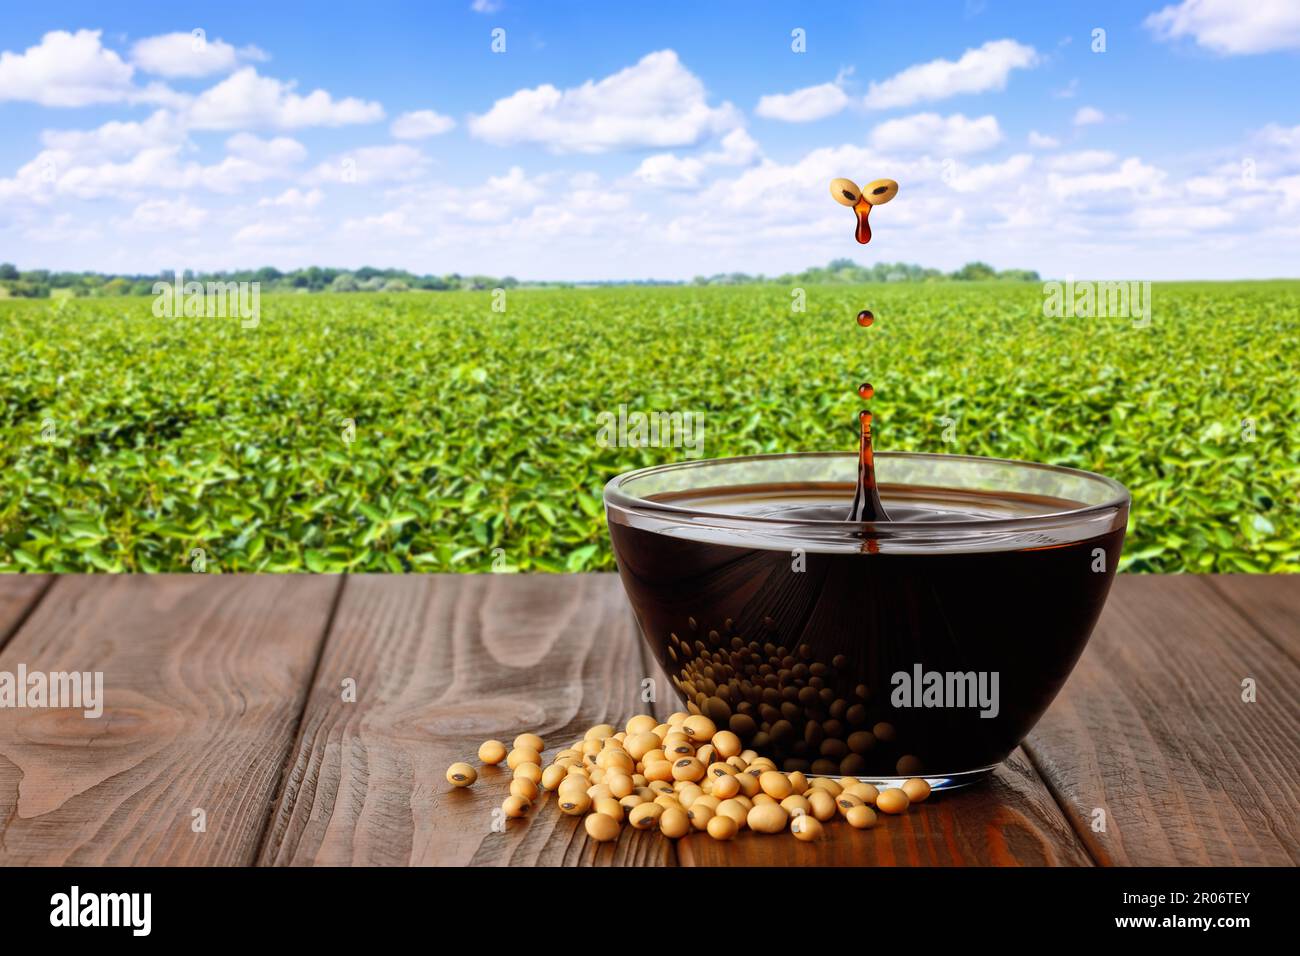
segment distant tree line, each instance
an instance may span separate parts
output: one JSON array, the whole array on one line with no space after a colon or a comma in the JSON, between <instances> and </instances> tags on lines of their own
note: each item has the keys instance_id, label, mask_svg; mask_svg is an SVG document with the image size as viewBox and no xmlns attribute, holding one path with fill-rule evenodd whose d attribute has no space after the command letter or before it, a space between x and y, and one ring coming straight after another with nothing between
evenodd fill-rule
<instances>
[{"instance_id":1,"label":"distant tree line","mask_svg":"<svg viewBox=\"0 0 1300 956\"><path fill-rule=\"evenodd\" d=\"M365 267L353 270L314 266L285 272L272 267L211 273L184 272L184 279L202 282L258 282L263 293L279 292L446 291L528 287L570 287L586 285L682 285L687 283L664 280L640 280L585 282L521 282L512 277L452 274L442 275L417 275L405 270ZM1041 281L1037 272L1026 270L997 270L982 262L972 262L951 273L907 263L878 263L867 268L847 259L837 259L825 266L773 277L735 272L694 278L690 285L790 284L823 284L906 281L913 282L990 280ZM174 272L167 271L148 275L109 275L92 272L56 272L48 270L20 270L11 263L0 263L0 297L46 298L53 296L151 296L155 281L174 281Z\"/></svg>"},{"instance_id":2,"label":"distant tree line","mask_svg":"<svg viewBox=\"0 0 1300 956\"><path fill-rule=\"evenodd\" d=\"M877 263L869 267L860 265L846 258L832 260L826 267L813 267L798 273L789 273L770 278L739 273L729 273L694 277L694 285L737 285L768 282L784 285L815 284L841 284L877 282L933 282L993 280L1035 282L1041 281L1039 273L1031 270L1013 269L1000 271L983 262L970 262L952 273L908 263Z\"/></svg>"}]
</instances>

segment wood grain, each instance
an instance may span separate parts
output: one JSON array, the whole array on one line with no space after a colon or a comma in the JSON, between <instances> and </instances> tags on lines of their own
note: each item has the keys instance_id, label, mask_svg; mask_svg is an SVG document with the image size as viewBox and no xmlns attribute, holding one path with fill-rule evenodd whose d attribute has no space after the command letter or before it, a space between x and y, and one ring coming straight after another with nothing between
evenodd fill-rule
<instances>
[{"instance_id":1,"label":"wood grain","mask_svg":"<svg viewBox=\"0 0 1300 956\"><path fill-rule=\"evenodd\" d=\"M195 576L62 576L0 655L0 670L14 673L21 662L31 671L103 671L104 715L94 720L75 709L29 709L0 711L0 864L246 864L252 862L296 728L310 674L324 635L338 578L295 576ZM206 812L206 833L193 832L194 809Z\"/></svg>"},{"instance_id":2,"label":"wood grain","mask_svg":"<svg viewBox=\"0 0 1300 956\"><path fill-rule=\"evenodd\" d=\"M1023 753L1019 750L983 784L935 795L900 816L879 815L876 828L857 831L838 818L828 824L827 840L804 844L788 833L770 836L744 831L731 843L720 843L705 835L693 834L677 843L681 865L724 866L952 866L987 865L1012 866L1091 865L1089 855Z\"/></svg>"},{"instance_id":3,"label":"wood grain","mask_svg":"<svg viewBox=\"0 0 1300 956\"><path fill-rule=\"evenodd\" d=\"M507 793L509 771L485 767L473 789L453 790L443 778L448 764L460 759L473 761L480 741L497 737L508 744L525 729L543 735L551 754L596 722L624 719L647 706L638 700L642 679L647 676L633 620L616 576L436 575L420 577L362 576L349 579L305 712L295 756L259 861L266 864L441 865L670 864L672 847L659 835L626 830L618 842L597 847L588 842L578 820L558 813L549 795L543 795L531 819L502 823L495 814ZM356 681L356 703L342 700L342 681Z\"/></svg>"},{"instance_id":4,"label":"wood grain","mask_svg":"<svg viewBox=\"0 0 1300 956\"><path fill-rule=\"evenodd\" d=\"M0 574L0 651L2 649L42 598L54 580L50 577L39 575Z\"/></svg>"},{"instance_id":5,"label":"wood grain","mask_svg":"<svg viewBox=\"0 0 1300 956\"><path fill-rule=\"evenodd\" d=\"M532 818L493 828L510 774L488 767L472 791L452 791L442 777L449 762L472 758L480 740L536 730L557 750L592 724L650 710L662 717L679 706L636 630L618 579L614 575L362 577L184 575L57 578L0 577L0 669L104 671L107 713L97 721L70 710L0 710L0 863L642 865L1285 864L1300 864L1300 713L1300 578L1120 576L1091 644L1067 686L1022 749L983 786L939 796L864 833L834 821L831 840L816 845L746 833L729 845L694 834L674 845L657 834L626 830L617 843L597 847L544 796ZM193 808L207 811L207 833L191 831ZM1258 701L1242 702L1241 680L1257 681ZM657 701L640 700L646 677L656 679ZM356 702L343 700L343 680L356 681ZM1091 827L1097 809L1105 811L1105 831Z\"/></svg>"},{"instance_id":6,"label":"wood grain","mask_svg":"<svg viewBox=\"0 0 1300 956\"><path fill-rule=\"evenodd\" d=\"M1098 862L1121 865L1300 864L1300 710L1300 666L1204 579L1193 576L1120 576L1090 644L1062 694L1030 736L1026 749ZM1258 701L1243 703L1241 681L1249 676L1258 682ZM1273 626L1286 627L1282 610L1260 615ZM1294 582L1273 577L1262 588L1294 589ZM1092 829L1097 810L1105 813L1105 832ZM1294 606L1291 597L1269 607Z\"/></svg>"},{"instance_id":7,"label":"wood grain","mask_svg":"<svg viewBox=\"0 0 1300 956\"><path fill-rule=\"evenodd\" d=\"M1205 576L1203 580L1242 616L1248 619L1280 649L1300 664L1300 575L1256 575L1234 574Z\"/></svg>"}]
</instances>

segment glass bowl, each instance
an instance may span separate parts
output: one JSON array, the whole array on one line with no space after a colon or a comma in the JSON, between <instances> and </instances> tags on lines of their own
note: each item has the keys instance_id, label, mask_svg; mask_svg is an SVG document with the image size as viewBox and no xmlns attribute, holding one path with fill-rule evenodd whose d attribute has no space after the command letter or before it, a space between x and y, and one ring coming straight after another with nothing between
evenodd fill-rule
<instances>
[{"instance_id":1,"label":"glass bowl","mask_svg":"<svg viewBox=\"0 0 1300 956\"><path fill-rule=\"evenodd\" d=\"M630 471L611 480L604 490L607 520L621 578L644 636L686 710L703 714L785 770L887 783L919 775L939 789L976 781L1005 759L1027 735L1064 683L1092 633L1119 561L1129 508L1129 492L1109 477L1062 467L981 457L883 452L876 455L877 481L889 522L865 523L845 520L855 485L858 457L851 453L809 453L691 461Z\"/></svg>"}]
</instances>

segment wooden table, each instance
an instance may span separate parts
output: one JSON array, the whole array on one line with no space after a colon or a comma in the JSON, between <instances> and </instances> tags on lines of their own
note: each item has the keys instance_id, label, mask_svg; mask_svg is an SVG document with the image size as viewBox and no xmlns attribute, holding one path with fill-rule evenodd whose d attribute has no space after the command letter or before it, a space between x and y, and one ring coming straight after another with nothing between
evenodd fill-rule
<instances>
[{"instance_id":1,"label":"wooden table","mask_svg":"<svg viewBox=\"0 0 1300 956\"><path fill-rule=\"evenodd\" d=\"M693 834L675 845L658 834L625 830L617 844L591 845L576 820L560 815L547 797L532 818L494 833L492 811L504 796L506 774L489 767L471 791L451 791L442 775L453 759L472 758L479 741L532 729L558 745L599 720L620 721L638 710L641 679L655 675L615 576L88 576L0 578L0 671L103 671L107 706L98 721L68 709L0 709L0 864L541 864L1164 865L1300 863L1300 577L1120 577L1096 633L1066 688L1025 744L986 786L936 796L909 814L862 833L835 823L830 840L818 845L746 833L729 845ZM1244 678L1257 682L1257 702L1242 701ZM676 709L663 693L656 711Z\"/></svg>"}]
</instances>

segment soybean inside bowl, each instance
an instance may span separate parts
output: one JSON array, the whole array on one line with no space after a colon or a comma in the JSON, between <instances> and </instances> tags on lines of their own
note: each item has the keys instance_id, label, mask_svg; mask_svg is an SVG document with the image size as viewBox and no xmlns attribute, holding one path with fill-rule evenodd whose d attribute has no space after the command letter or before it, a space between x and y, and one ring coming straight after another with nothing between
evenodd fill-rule
<instances>
[{"instance_id":1,"label":"soybean inside bowl","mask_svg":"<svg viewBox=\"0 0 1300 956\"><path fill-rule=\"evenodd\" d=\"M642 632L686 709L707 716L785 770L885 782L920 775L940 789L974 781L995 767L1023 740L1065 682L1093 630L1120 559L1130 499L1123 485L1099 475L1069 468L970 456L880 453L875 458L880 494L891 521L873 524L845 521L856 475L856 454L812 453L684 462L638 470L615 477L605 488L606 515L619 571Z\"/></svg>"}]
</instances>

